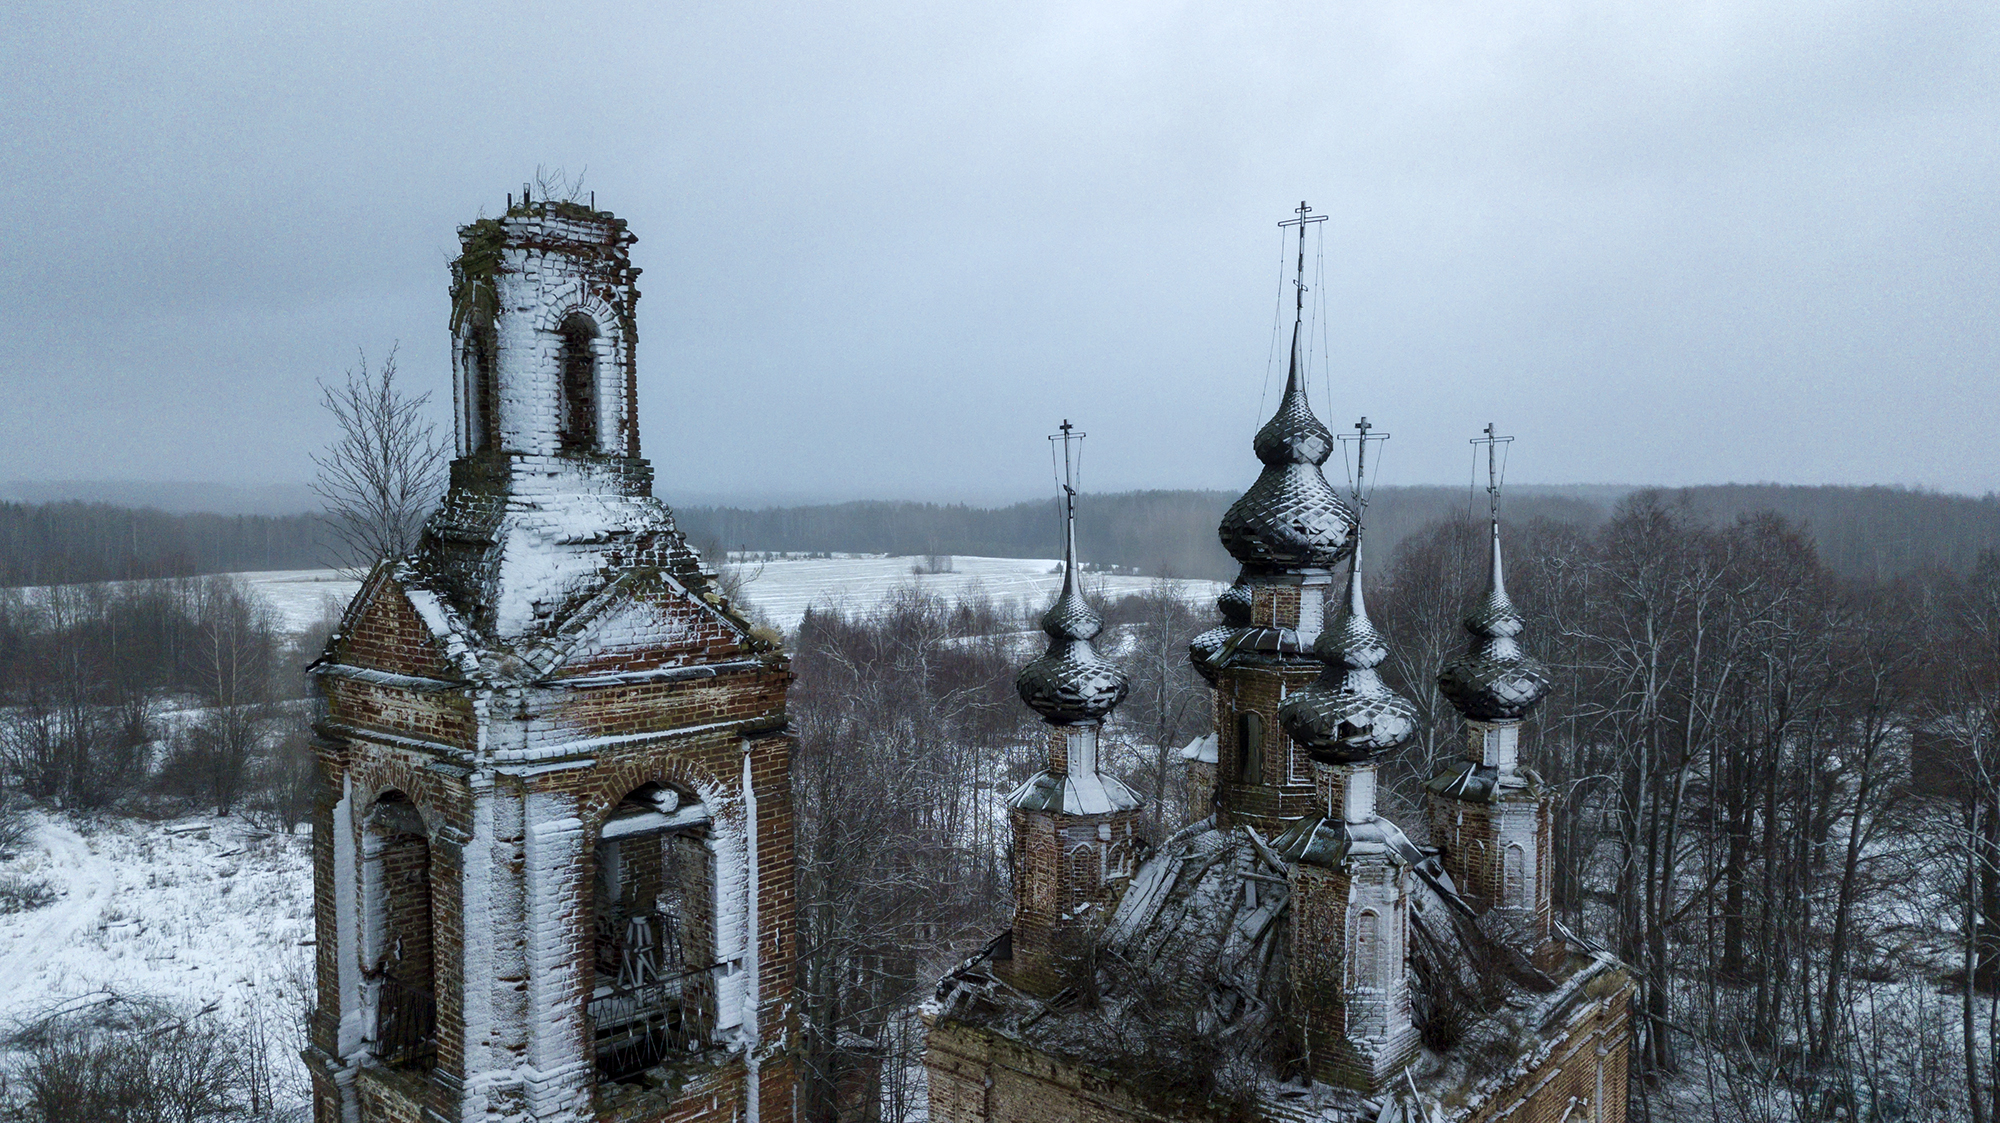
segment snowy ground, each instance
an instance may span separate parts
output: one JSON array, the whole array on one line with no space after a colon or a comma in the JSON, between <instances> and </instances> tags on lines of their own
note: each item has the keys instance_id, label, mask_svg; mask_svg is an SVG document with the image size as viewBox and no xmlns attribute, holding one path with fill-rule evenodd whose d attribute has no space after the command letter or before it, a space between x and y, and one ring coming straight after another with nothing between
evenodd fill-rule
<instances>
[{"instance_id":1,"label":"snowy ground","mask_svg":"<svg viewBox=\"0 0 2000 1123\"><path fill-rule=\"evenodd\" d=\"M107 994L159 999L190 1013L214 1003L214 1015L248 1031L253 1018L260 1024L282 1095L301 1101L309 1094L299 1062L299 1016L308 997L313 932L308 838L267 834L238 820L197 817L165 822L108 819L85 825L46 815L38 819L36 843L0 865L0 872L48 882L59 896L50 906L0 917L0 1030Z\"/></svg>"},{"instance_id":2,"label":"snowy ground","mask_svg":"<svg viewBox=\"0 0 2000 1123\"><path fill-rule=\"evenodd\" d=\"M234 575L253 587L266 601L283 631L295 634L303 632L325 618L337 616L358 589L359 582L330 569L242 572Z\"/></svg>"}]
</instances>

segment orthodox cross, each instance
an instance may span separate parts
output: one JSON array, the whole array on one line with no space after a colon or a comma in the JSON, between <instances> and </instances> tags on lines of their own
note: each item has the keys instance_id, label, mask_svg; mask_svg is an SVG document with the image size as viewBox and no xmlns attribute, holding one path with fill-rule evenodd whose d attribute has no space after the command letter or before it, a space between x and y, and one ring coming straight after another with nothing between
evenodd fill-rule
<instances>
[{"instance_id":1,"label":"orthodox cross","mask_svg":"<svg viewBox=\"0 0 2000 1123\"><path fill-rule=\"evenodd\" d=\"M1470 443L1475 446L1485 445L1487 453L1489 478L1487 490L1489 497L1489 514L1491 519L1497 523L1500 488L1499 481L1499 452L1502 446L1510 444L1514 436L1497 436L1495 424L1490 422L1485 428L1483 437L1471 439Z\"/></svg>"},{"instance_id":2,"label":"orthodox cross","mask_svg":"<svg viewBox=\"0 0 2000 1123\"><path fill-rule=\"evenodd\" d=\"M1081 442L1087 434L1074 430L1074 426L1065 418L1059 427L1059 433L1049 435L1053 460L1057 451L1056 442L1060 442L1061 473L1059 481L1064 497L1065 540L1068 540L1068 529L1073 522L1076 494L1075 485L1076 477L1080 474Z\"/></svg>"},{"instance_id":3,"label":"orthodox cross","mask_svg":"<svg viewBox=\"0 0 2000 1123\"><path fill-rule=\"evenodd\" d=\"M1295 226L1299 227L1299 238L1295 279L1296 296L1295 307L1295 322L1302 322L1303 306L1303 296L1306 290L1303 280L1305 233L1309 225L1326 221L1329 216L1323 214L1313 215L1307 202L1303 201L1294 212L1300 217L1279 222L1281 228Z\"/></svg>"},{"instance_id":4,"label":"orthodox cross","mask_svg":"<svg viewBox=\"0 0 2000 1123\"><path fill-rule=\"evenodd\" d=\"M1357 524L1368 501L1364 488L1366 451L1370 442L1380 443L1389 439L1390 434L1373 432L1374 426L1364 415L1354 426L1355 433L1338 435L1342 442L1354 442L1356 446L1356 456L1352 490Z\"/></svg>"}]
</instances>

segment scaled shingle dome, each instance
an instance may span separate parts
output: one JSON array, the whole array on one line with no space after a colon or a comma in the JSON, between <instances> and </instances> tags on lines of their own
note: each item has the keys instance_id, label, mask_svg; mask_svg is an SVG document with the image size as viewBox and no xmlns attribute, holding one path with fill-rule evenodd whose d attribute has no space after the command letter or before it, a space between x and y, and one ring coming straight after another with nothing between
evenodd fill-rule
<instances>
[{"instance_id":1,"label":"scaled shingle dome","mask_svg":"<svg viewBox=\"0 0 2000 1123\"><path fill-rule=\"evenodd\" d=\"M1329 568L1349 550L1353 514L1324 478L1320 467L1332 453L1333 436L1308 407L1302 385L1296 331L1292 357L1283 397L1275 413L1258 432L1252 445L1264 468L1252 486L1227 510L1218 528L1219 539L1233 557L1246 566L1268 569Z\"/></svg>"},{"instance_id":2,"label":"scaled shingle dome","mask_svg":"<svg viewBox=\"0 0 2000 1123\"><path fill-rule=\"evenodd\" d=\"M1125 697L1129 680L1117 666L1097 652L1090 642L1102 631L1102 620L1082 598L1075 560L1073 528L1066 546L1063 589L1041 620L1041 628L1052 638L1048 650L1017 673L1016 688L1023 701L1053 724L1073 724L1101 720Z\"/></svg>"},{"instance_id":3,"label":"scaled shingle dome","mask_svg":"<svg viewBox=\"0 0 2000 1123\"><path fill-rule=\"evenodd\" d=\"M1437 678L1440 693L1467 719L1490 722L1519 720L1548 693L1551 683L1545 666L1522 650L1516 639L1526 623L1505 592L1497 519L1492 528L1488 590L1480 603L1463 623L1473 638L1465 653L1444 665Z\"/></svg>"},{"instance_id":4,"label":"scaled shingle dome","mask_svg":"<svg viewBox=\"0 0 2000 1123\"><path fill-rule=\"evenodd\" d=\"M1377 669L1388 653L1385 641L1368 617L1362 589L1358 544L1350 568L1346 602L1333 624L1320 635L1313 652L1327 664L1320 678L1285 701L1278 717L1295 742L1306 749L1313 759L1329 763L1358 763L1371 760L1407 741L1416 727L1415 705L1382 682Z\"/></svg>"}]
</instances>

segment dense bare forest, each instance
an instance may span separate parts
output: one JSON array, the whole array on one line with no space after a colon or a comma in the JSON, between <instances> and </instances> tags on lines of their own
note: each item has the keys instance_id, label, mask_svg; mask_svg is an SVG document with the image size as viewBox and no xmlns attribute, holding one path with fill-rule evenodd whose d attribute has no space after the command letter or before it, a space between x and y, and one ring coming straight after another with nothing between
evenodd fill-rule
<instances>
[{"instance_id":1,"label":"dense bare forest","mask_svg":"<svg viewBox=\"0 0 2000 1123\"><path fill-rule=\"evenodd\" d=\"M240 582L227 577L0 590L0 770L0 805L12 807L26 800L85 816L106 811L205 809L219 815L241 810L287 829L304 820L313 794L304 663L316 654L333 620L303 637L279 634L262 602Z\"/></svg>"},{"instance_id":2,"label":"dense bare forest","mask_svg":"<svg viewBox=\"0 0 2000 1123\"><path fill-rule=\"evenodd\" d=\"M1772 512L1805 526L1826 566L1845 577L1878 581L1933 567L1966 570L1983 550L2000 547L2000 497L1977 498L1882 487L1724 485L1663 491L1665 502L1686 504L1703 517L1724 522L1755 512ZM1055 537L1055 507L1046 500L996 508L897 502L861 502L822 506L756 509L699 506L680 510L682 524L694 538L734 549L1035 557L1046 556ZM1151 574L1229 580L1236 566L1216 541L1215 527L1236 491L1144 491L1090 496L1091 520L1078 528L1080 551L1093 561ZM1388 556L1406 538L1435 521L1484 507L1463 490L1440 487L1382 487L1370 503L1371 535L1380 556ZM1524 487L1511 489L1510 508L1518 521L1540 519L1596 528L1610 518L1617 503L1637 489L1617 487Z\"/></svg>"}]
</instances>

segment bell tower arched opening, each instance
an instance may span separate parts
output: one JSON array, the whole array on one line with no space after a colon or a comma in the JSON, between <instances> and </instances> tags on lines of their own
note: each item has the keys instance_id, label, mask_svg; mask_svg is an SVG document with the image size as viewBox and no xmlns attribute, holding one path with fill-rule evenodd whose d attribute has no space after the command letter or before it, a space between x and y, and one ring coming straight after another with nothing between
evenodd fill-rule
<instances>
[{"instance_id":1,"label":"bell tower arched opening","mask_svg":"<svg viewBox=\"0 0 2000 1123\"><path fill-rule=\"evenodd\" d=\"M702 1051L711 1043L715 1022L713 974L716 964L714 864L709 810L695 796L662 784L646 784L623 797L606 820L594 850L595 879L592 896L595 975L586 1011L594 1038L598 1077L604 1080L627 1080L664 1061Z\"/></svg>"},{"instance_id":2,"label":"bell tower arched opening","mask_svg":"<svg viewBox=\"0 0 2000 1123\"><path fill-rule=\"evenodd\" d=\"M1238 782L1244 784L1262 784L1264 777L1264 730L1262 716L1254 710L1245 710L1237 716Z\"/></svg>"},{"instance_id":3,"label":"bell tower arched opening","mask_svg":"<svg viewBox=\"0 0 2000 1123\"><path fill-rule=\"evenodd\" d=\"M467 438L466 454L476 453L498 445L498 393L496 380L494 334L490 326L480 325L468 332L463 345L461 359L466 396L465 419Z\"/></svg>"},{"instance_id":4,"label":"bell tower arched opening","mask_svg":"<svg viewBox=\"0 0 2000 1123\"><path fill-rule=\"evenodd\" d=\"M565 318L559 329L561 393L559 444L564 452L596 451L598 445L597 325L589 316L575 311Z\"/></svg>"}]
</instances>

